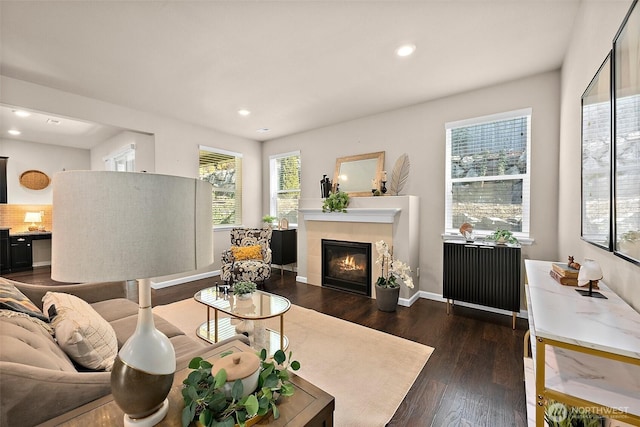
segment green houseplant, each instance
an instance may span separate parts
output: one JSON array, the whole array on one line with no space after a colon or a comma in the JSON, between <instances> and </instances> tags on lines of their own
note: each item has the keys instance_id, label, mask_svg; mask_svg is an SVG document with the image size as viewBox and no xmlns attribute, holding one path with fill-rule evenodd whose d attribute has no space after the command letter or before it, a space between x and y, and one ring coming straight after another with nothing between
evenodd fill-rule
<instances>
[{"instance_id":1,"label":"green houseplant","mask_svg":"<svg viewBox=\"0 0 640 427\"><path fill-rule=\"evenodd\" d=\"M343 192L336 192L331 194L324 200L322 208L323 212L340 212L347 213L346 208L349 203L349 197L347 193Z\"/></svg>"},{"instance_id":2,"label":"green houseplant","mask_svg":"<svg viewBox=\"0 0 640 427\"><path fill-rule=\"evenodd\" d=\"M273 224L277 219L277 217L269 215L266 215L262 217L262 221L265 225L265 226L269 227L273 226Z\"/></svg>"},{"instance_id":3,"label":"green houseplant","mask_svg":"<svg viewBox=\"0 0 640 427\"><path fill-rule=\"evenodd\" d=\"M251 294L257 290L257 286L254 282L248 281L241 281L233 283L233 291L234 295L238 295L239 296Z\"/></svg>"},{"instance_id":4,"label":"green houseplant","mask_svg":"<svg viewBox=\"0 0 640 427\"><path fill-rule=\"evenodd\" d=\"M399 297L400 285L399 281L403 282L409 288L414 288L413 280L410 274L411 272L410 266L399 260L393 258L392 251L385 241L381 240L375 243L378 256L375 263L381 267L381 273L376 282L376 304L381 311L395 311Z\"/></svg>"},{"instance_id":5,"label":"green houseplant","mask_svg":"<svg viewBox=\"0 0 640 427\"><path fill-rule=\"evenodd\" d=\"M512 232L508 230L498 229L493 233L486 237L489 240L495 241L497 243L509 243L514 244L518 243L517 238L513 236Z\"/></svg>"},{"instance_id":6,"label":"green houseplant","mask_svg":"<svg viewBox=\"0 0 640 427\"><path fill-rule=\"evenodd\" d=\"M286 355L282 350L278 350L271 359L267 359L267 351L263 349L259 353L260 361L260 370L257 389L243 398L243 385L241 380L236 380L233 385L230 398L226 396L223 388L227 379L226 371L222 368L214 377L211 370L213 365L199 356L191 360L189 368L193 370L183 382L182 394L185 406L182 412L182 426L187 427L194 421L198 421L203 427L232 427L237 424L241 427L245 427L247 421L256 416L262 417L272 410L274 419L279 419L278 400L280 396L288 397L294 394L294 387L290 381L289 368L294 371L300 369L300 362L291 360L292 354ZM222 356L229 356L230 352Z\"/></svg>"}]
</instances>

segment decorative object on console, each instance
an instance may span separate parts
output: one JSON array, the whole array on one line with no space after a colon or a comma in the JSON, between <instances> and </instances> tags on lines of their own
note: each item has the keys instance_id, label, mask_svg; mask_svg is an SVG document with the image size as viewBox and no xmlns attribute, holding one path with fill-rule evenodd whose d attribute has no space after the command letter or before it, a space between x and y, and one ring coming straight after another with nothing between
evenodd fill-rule
<instances>
[{"instance_id":1,"label":"decorative object on console","mask_svg":"<svg viewBox=\"0 0 640 427\"><path fill-rule=\"evenodd\" d=\"M410 170L410 163L408 155L404 152L396 161L392 173L389 188L390 195L396 196L401 194L400 193L404 187L408 178Z\"/></svg>"},{"instance_id":2,"label":"decorative object on console","mask_svg":"<svg viewBox=\"0 0 640 427\"><path fill-rule=\"evenodd\" d=\"M39 225L34 224L37 223L41 223L42 221L41 214L38 212L26 212L24 220L25 223L31 223L28 227L29 232L30 231L36 231L39 229Z\"/></svg>"},{"instance_id":3,"label":"decorative object on console","mask_svg":"<svg viewBox=\"0 0 640 427\"><path fill-rule=\"evenodd\" d=\"M289 222L287 218L281 218L279 221L278 225L278 229L281 230L288 230L289 228Z\"/></svg>"},{"instance_id":4,"label":"decorative object on console","mask_svg":"<svg viewBox=\"0 0 640 427\"><path fill-rule=\"evenodd\" d=\"M269 215L266 215L262 217L262 221L266 227L272 227L273 223L277 220L277 217Z\"/></svg>"},{"instance_id":5,"label":"decorative object on console","mask_svg":"<svg viewBox=\"0 0 640 427\"><path fill-rule=\"evenodd\" d=\"M378 256L375 263L381 266L381 273L376 282L376 301L378 308L382 311L395 311L398 303L400 287L399 281L403 282L409 289L414 287L410 266L399 260L393 258L393 250L391 250L385 241L381 240L375 243Z\"/></svg>"},{"instance_id":6,"label":"decorative object on console","mask_svg":"<svg viewBox=\"0 0 640 427\"><path fill-rule=\"evenodd\" d=\"M470 224L465 222L460 226L459 231L463 236L467 242L472 242L476 239L475 238L473 234L473 226Z\"/></svg>"},{"instance_id":7,"label":"decorative object on console","mask_svg":"<svg viewBox=\"0 0 640 427\"><path fill-rule=\"evenodd\" d=\"M220 425L229 426L238 425L242 427L253 425L272 410L274 420L279 418L278 404L280 396L287 397L294 395L295 389L290 380L289 368L296 372L301 366L299 362L291 359L291 351L288 357L282 350L278 350L272 359L267 360L267 350L261 349L259 363L256 367L258 375L254 386L232 373L226 373L237 355L233 353L211 362L198 357L190 361L189 368L194 370L183 382L182 394L185 405L182 414L182 426L187 427L193 421L199 422L201 426ZM229 396L226 392L228 380L234 380ZM247 365L250 375L254 365ZM249 385L250 390L245 390L245 385ZM239 372L241 377L246 372Z\"/></svg>"},{"instance_id":8,"label":"decorative object on console","mask_svg":"<svg viewBox=\"0 0 640 427\"><path fill-rule=\"evenodd\" d=\"M607 297L598 292L593 292L594 285L604 277L600 265L596 261L589 259L585 259L579 271L578 278L578 286L585 286L588 282L589 286L589 290L576 289L577 292L584 296L605 299L607 299Z\"/></svg>"},{"instance_id":9,"label":"decorative object on console","mask_svg":"<svg viewBox=\"0 0 640 427\"><path fill-rule=\"evenodd\" d=\"M173 176L144 173L89 171L69 171L56 174L53 189L53 226L56 230L52 240L52 278L57 281L84 282L128 281L129 287L135 287L136 279L145 279L193 270L212 264L213 248L211 228L212 218L211 208L212 196L211 184L200 180ZM114 400L125 411L124 426L151 426L163 419L168 410L167 396L171 387L176 366L175 351L169 339L155 328L151 306L150 280L138 280L139 310L136 330L121 348L115 360L111 374L111 387Z\"/></svg>"},{"instance_id":10,"label":"decorative object on console","mask_svg":"<svg viewBox=\"0 0 640 427\"><path fill-rule=\"evenodd\" d=\"M349 195L344 192L336 192L329 195L329 197L324 200L322 208L322 212L341 212L346 213L349 202Z\"/></svg>"},{"instance_id":11,"label":"decorative object on console","mask_svg":"<svg viewBox=\"0 0 640 427\"><path fill-rule=\"evenodd\" d=\"M517 244L518 242L517 238L514 237L511 231L507 230L498 229L488 236L487 235L487 239L494 241L498 244L504 244L508 243L513 244Z\"/></svg>"}]
</instances>

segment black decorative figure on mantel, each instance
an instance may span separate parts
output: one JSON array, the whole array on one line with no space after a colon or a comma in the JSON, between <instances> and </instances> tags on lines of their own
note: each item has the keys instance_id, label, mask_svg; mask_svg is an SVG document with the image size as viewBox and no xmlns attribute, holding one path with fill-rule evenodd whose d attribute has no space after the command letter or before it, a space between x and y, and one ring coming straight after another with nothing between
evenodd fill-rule
<instances>
[{"instance_id":1,"label":"black decorative figure on mantel","mask_svg":"<svg viewBox=\"0 0 640 427\"><path fill-rule=\"evenodd\" d=\"M386 183L388 181L381 181L382 185L380 190L384 195L387 192Z\"/></svg>"},{"instance_id":2,"label":"black decorative figure on mantel","mask_svg":"<svg viewBox=\"0 0 640 427\"><path fill-rule=\"evenodd\" d=\"M321 192L321 197L323 198L327 198L330 194L332 186L331 183L330 179L328 178L326 174L325 174L320 182Z\"/></svg>"}]
</instances>

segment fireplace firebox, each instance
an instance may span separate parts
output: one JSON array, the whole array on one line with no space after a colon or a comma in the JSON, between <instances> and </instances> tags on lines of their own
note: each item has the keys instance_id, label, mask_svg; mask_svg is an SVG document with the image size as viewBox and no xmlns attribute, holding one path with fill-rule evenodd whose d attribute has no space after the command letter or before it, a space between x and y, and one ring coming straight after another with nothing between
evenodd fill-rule
<instances>
[{"instance_id":1,"label":"fireplace firebox","mask_svg":"<svg viewBox=\"0 0 640 427\"><path fill-rule=\"evenodd\" d=\"M371 243L365 243L322 239L322 285L327 287L367 296L371 296Z\"/></svg>"}]
</instances>

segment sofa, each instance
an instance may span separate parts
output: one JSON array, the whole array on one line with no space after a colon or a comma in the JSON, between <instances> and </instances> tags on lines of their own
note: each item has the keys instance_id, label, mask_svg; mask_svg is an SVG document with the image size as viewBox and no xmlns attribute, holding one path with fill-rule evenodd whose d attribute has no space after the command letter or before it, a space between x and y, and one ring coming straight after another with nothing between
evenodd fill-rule
<instances>
[{"instance_id":1,"label":"sofa","mask_svg":"<svg viewBox=\"0 0 640 427\"><path fill-rule=\"evenodd\" d=\"M110 371L104 369L98 370L88 369L80 365L62 350L56 330L48 326L47 321L52 312L43 309L43 298L49 292L66 295L71 294L88 303L97 315L112 327L119 350L136 328L138 304L126 298L127 291L125 282L119 282L50 286L25 284L0 277L0 285L16 289L44 314L44 322L24 313L19 313L2 306L0 320L0 426L25 426L36 425L110 393ZM236 339L248 344L248 340L242 335L214 344L191 338L171 323L154 314L155 326L169 338L176 352L176 361L179 368L185 367L191 359L227 342Z\"/></svg>"}]
</instances>

